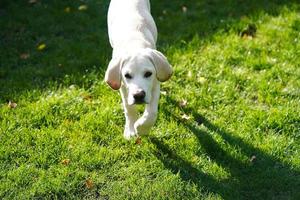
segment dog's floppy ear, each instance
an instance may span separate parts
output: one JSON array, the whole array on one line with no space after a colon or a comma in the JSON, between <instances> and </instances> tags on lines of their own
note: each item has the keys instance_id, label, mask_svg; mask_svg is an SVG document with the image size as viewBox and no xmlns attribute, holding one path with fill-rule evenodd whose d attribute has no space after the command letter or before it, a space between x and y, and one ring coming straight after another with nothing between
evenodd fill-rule
<instances>
[{"instance_id":1,"label":"dog's floppy ear","mask_svg":"<svg viewBox=\"0 0 300 200\"><path fill-rule=\"evenodd\" d=\"M109 64L105 74L105 81L112 89L117 90L121 87L121 77L122 59L120 58L112 58Z\"/></svg>"},{"instance_id":2,"label":"dog's floppy ear","mask_svg":"<svg viewBox=\"0 0 300 200\"><path fill-rule=\"evenodd\" d=\"M172 74L172 70L171 66L168 61L166 57L160 52L156 50L152 49L147 49L147 54L154 65L156 72L157 79L161 82L167 81L171 76Z\"/></svg>"}]
</instances>

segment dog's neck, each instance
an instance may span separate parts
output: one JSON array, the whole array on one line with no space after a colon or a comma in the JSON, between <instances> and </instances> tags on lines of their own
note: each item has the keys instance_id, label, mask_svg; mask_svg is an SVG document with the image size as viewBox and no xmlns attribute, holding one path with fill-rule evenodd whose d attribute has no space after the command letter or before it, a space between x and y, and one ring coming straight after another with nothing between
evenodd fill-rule
<instances>
[{"instance_id":1,"label":"dog's neck","mask_svg":"<svg viewBox=\"0 0 300 200\"><path fill-rule=\"evenodd\" d=\"M150 13L150 5L149 0L112 0L109 8L108 17L108 29L110 41L111 45L113 49L113 57L117 57L121 56L125 54L130 54L138 49L143 49L147 48L156 49L157 29L154 21Z\"/></svg>"},{"instance_id":2,"label":"dog's neck","mask_svg":"<svg viewBox=\"0 0 300 200\"><path fill-rule=\"evenodd\" d=\"M134 39L127 41L120 42L119 45L114 47L113 50L113 57L118 57L124 55L132 55L139 52L140 50L148 48L152 49L156 49L156 47L155 42L151 42L151 41L134 38Z\"/></svg>"}]
</instances>

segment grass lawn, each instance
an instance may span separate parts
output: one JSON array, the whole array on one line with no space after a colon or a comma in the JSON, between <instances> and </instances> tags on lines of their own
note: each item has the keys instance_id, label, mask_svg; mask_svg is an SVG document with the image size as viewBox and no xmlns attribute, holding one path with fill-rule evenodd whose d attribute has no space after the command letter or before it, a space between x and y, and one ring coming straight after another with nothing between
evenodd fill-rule
<instances>
[{"instance_id":1,"label":"grass lawn","mask_svg":"<svg viewBox=\"0 0 300 200\"><path fill-rule=\"evenodd\" d=\"M159 30L158 48L167 56L174 69L174 75L171 80L163 84L157 123L149 135L143 137L140 143L134 140L128 141L123 139L124 118L119 93L111 90L103 81L104 72L111 57L111 48L108 41L106 16L109 0L54 0L50 1L40 0L30 3L26 0L0 0L0 199L163 199L249 199L300 200L300 1L284 0L174 0L170 1L152 0L152 12Z\"/></svg>"}]
</instances>

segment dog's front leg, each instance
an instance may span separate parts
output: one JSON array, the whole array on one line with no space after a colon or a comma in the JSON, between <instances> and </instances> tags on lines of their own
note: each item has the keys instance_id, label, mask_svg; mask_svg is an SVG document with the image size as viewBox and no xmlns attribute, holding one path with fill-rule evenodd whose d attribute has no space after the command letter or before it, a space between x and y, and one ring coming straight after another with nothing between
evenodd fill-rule
<instances>
[{"instance_id":1,"label":"dog's front leg","mask_svg":"<svg viewBox=\"0 0 300 200\"><path fill-rule=\"evenodd\" d=\"M135 122L134 127L136 133L139 134L148 134L155 122L157 117L158 105L160 94L160 83L158 82L156 83L155 83L153 88L151 102L145 106L145 110L142 116Z\"/></svg>"},{"instance_id":2,"label":"dog's front leg","mask_svg":"<svg viewBox=\"0 0 300 200\"><path fill-rule=\"evenodd\" d=\"M122 103L124 111L126 123L125 121L124 137L127 139L131 139L130 138L136 135L135 129L134 128L134 124L136 121L138 117L138 114L135 106L133 105L128 105L127 98L126 100L127 94L127 92L125 87L123 85L120 89L120 91L122 99Z\"/></svg>"}]
</instances>

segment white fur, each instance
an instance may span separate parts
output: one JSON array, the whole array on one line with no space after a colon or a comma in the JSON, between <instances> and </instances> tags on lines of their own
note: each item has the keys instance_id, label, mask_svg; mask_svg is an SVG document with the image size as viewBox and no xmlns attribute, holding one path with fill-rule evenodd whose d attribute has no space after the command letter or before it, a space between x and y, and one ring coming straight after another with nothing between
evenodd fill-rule
<instances>
[{"instance_id":1,"label":"white fur","mask_svg":"<svg viewBox=\"0 0 300 200\"><path fill-rule=\"evenodd\" d=\"M141 134L147 134L156 121L160 89L160 83L169 79L172 74L172 69L166 58L163 54L156 50L157 30L155 23L150 13L150 5L149 0L111 0L108 13L108 29L110 42L113 49L113 55L105 75L105 81L115 90L120 89L126 121L124 133L124 137L128 139L133 136ZM142 116L139 119L135 104L134 95L142 91L146 92L145 93L144 103L146 103L145 110ZM145 72L152 73L151 77L145 77ZM124 76L130 75L130 79Z\"/></svg>"}]
</instances>

